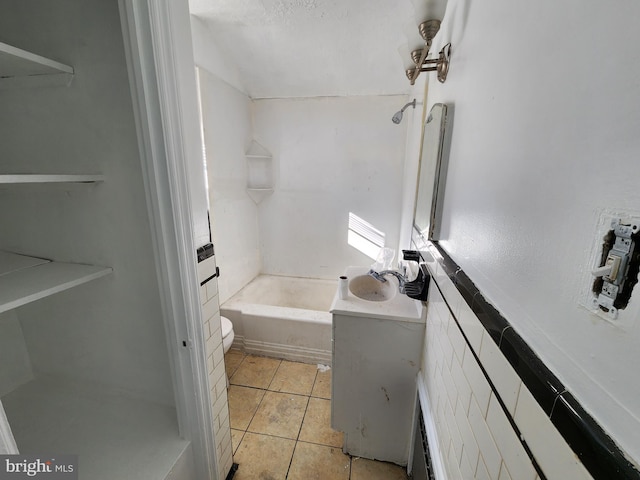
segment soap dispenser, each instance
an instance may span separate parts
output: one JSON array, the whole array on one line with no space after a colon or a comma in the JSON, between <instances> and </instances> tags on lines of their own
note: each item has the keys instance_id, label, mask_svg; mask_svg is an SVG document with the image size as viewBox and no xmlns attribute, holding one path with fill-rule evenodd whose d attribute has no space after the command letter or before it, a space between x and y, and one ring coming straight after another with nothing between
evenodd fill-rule
<instances>
[{"instance_id":1,"label":"soap dispenser","mask_svg":"<svg viewBox=\"0 0 640 480\"><path fill-rule=\"evenodd\" d=\"M428 294L428 289L430 281L430 276L426 264L420 263L421 261L420 252L413 250L402 250L404 260L418 263L418 274L415 280L404 283L404 293L409 297L417 300L426 301Z\"/></svg>"}]
</instances>

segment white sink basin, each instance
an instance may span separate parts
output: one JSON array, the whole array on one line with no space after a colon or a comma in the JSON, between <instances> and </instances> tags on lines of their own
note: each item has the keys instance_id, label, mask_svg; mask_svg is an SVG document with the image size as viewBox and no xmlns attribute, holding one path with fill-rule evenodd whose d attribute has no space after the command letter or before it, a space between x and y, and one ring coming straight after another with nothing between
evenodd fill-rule
<instances>
[{"instance_id":1,"label":"white sink basin","mask_svg":"<svg viewBox=\"0 0 640 480\"><path fill-rule=\"evenodd\" d=\"M352 316L407 322L419 322L424 323L426 310L422 303L398 292L398 280L393 276L385 276L387 282L379 282L367 274L369 267L361 266L351 266L346 268L344 274L349 280L348 286L349 292L345 298L341 298L337 288L330 311L335 316L342 318Z\"/></svg>"},{"instance_id":2,"label":"white sink basin","mask_svg":"<svg viewBox=\"0 0 640 480\"><path fill-rule=\"evenodd\" d=\"M380 302L388 301L394 298L398 292L396 283L391 281L381 282L377 280L369 275L360 275L352 278L349 282L349 291L355 296L361 299L369 301Z\"/></svg>"}]
</instances>

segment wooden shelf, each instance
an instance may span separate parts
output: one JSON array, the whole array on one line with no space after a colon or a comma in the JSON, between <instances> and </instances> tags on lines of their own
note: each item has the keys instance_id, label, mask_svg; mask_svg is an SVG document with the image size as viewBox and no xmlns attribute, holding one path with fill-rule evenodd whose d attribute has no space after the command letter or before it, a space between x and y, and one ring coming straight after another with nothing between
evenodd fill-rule
<instances>
[{"instance_id":1,"label":"wooden shelf","mask_svg":"<svg viewBox=\"0 0 640 480\"><path fill-rule=\"evenodd\" d=\"M0 184L23 184L46 183L92 183L104 181L104 175L71 175L49 174L0 174Z\"/></svg>"},{"instance_id":2,"label":"wooden shelf","mask_svg":"<svg viewBox=\"0 0 640 480\"><path fill-rule=\"evenodd\" d=\"M17 308L26 304L85 283L112 273L112 268L89 265L57 262L5 252L0 255L0 313Z\"/></svg>"},{"instance_id":3,"label":"wooden shelf","mask_svg":"<svg viewBox=\"0 0 640 480\"><path fill-rule=\"evenodd\" d=\"M73 77L74 71L72 67L27 51L0 42L0 88L6 88L26 86L57 85L68 85Z\"/></svg>"}]
</instances>

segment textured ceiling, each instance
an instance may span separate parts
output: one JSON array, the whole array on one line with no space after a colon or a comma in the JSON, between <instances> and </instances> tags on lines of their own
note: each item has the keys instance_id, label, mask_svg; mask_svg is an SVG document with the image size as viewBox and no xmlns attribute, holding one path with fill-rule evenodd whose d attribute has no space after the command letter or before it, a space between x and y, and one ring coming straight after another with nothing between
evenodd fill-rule
<instances>
[{"instance_id":1,"label":"textured ceiling","mask_svg":"<svg viewBox=\"0 0 640 480\"><path fill-rule=\"evenodd\" d=\"M403 69L411 64L409 52L422 43L416 26L427 18L443 18L447 0L190 0L190 12L204 21L223 54L236 65L248 94L253 98L404 94L409 92L409 84Z\"/></svg>"}]
</instances>

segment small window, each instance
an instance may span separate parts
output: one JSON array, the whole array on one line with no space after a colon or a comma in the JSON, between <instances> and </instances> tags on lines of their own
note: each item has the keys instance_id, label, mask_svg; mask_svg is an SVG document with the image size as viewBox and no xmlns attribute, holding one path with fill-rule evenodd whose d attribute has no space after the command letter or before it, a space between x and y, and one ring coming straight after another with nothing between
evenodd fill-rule
<instances>
[{"instance_id":1,"label":"small window","mask_svg":"<svg viewBox=\"0 0 640 480\"><path fill-rule=\"evenodd\" d=\"M376 259L381 248L385 247L385 233L379 230L372 225L350 211L349 215L348 238L348 244L360 251L372 259Z\"/></svg>"}]
</instances>

